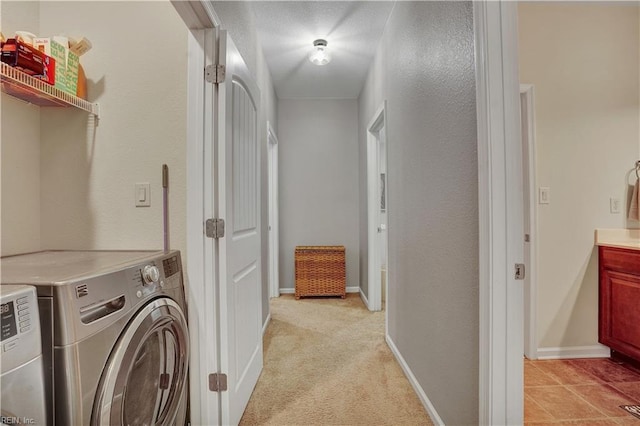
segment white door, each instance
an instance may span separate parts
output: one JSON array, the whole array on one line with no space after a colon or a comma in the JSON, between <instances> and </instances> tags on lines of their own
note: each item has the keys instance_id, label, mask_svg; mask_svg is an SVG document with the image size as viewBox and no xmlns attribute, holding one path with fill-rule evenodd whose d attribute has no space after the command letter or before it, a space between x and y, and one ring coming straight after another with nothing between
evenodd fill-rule
<instances>
[{"instance_id":1,"label":"white door","mask_svg":"<svg viewBox=\"0 0 640 426\"><path fill-rule=\"evenodd\" d=\"M278 141L272 126L268 123L267 145L268 153L268 201L269 217L268 221L269 249L269 265L268 265L270 297L279 297L279 221L278 198Z\"/></svg>"},{"instance_id":2,"label":"white door","mask_svg":"<svg viewBox=\"0 0 640 426\"><path fill-rule=\"evenodd\" d=\"M218 31L218 64L226 66L226 75L223 82L218 84L215 115L216 119L217 217L226 220L225 236L218 240L220 308L220 370L227 375L228 390L221 393L221 420L224 425L235 424L239 422L262 369L262 323L261 285L260 190L258 120L259 90L240 54L226 31Z\"/></svg>"}]
</instances>

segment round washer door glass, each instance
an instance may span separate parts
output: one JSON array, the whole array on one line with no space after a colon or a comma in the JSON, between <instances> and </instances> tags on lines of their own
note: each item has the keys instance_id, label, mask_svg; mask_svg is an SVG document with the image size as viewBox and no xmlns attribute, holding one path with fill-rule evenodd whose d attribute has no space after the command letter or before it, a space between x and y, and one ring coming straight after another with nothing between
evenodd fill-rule
<instances>
[{"instance_id":1,"label":"round washer door glass","mask_svg":"<svg viewBox=\"0 0 640 426\"><path fill-rule=\"evenodd\" d=\"M181 424L184 419L177 419L177 415L183 414L184 395L186 390L186 384L188 361L188 333L185 318L179 306L170 298L161 298L153 301L143 307L135 316L123 333L110 357L102 376L95 403L92 418L92 425L158 425Z\"/></svg>"}]
</instances>

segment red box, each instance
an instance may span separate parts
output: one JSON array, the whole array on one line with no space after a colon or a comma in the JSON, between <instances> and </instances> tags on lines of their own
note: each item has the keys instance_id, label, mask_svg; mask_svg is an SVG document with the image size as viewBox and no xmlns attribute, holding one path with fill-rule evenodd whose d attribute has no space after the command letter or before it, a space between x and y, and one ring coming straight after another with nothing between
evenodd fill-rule
<instances>
[{"instance_id":1,"label":"red box","mask_svg":"<svg viewBox=\"0 0 640 426\"><path fill-rule=\"evenodd\" d=\"M2 47L1 56L1 61L13 67L19 68L28 74L41 79L51 85L55 85L55 59L28 45L12 39L8 39Z\"/></svg>"}]
</instances>

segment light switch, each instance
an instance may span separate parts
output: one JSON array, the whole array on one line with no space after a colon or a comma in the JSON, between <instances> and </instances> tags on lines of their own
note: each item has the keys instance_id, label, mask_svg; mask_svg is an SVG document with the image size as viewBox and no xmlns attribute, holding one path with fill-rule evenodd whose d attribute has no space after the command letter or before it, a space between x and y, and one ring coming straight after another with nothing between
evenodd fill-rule
<instances>
[{"instance_id":1,"label":"light switch","mask_svg":"<svg viewBox=\"0 0 640 426\"><path fill-rule=\"evenodd\" d=\"M610 197L610 213L615 214L619 214L620 212L620 200L621 199L612 197L611 199Z\"/></svg>"},{"instance_id":2,"label":"light switch","mask_svg":"<svg viewBox=\"0 0 640 426\"><path fill-rule=\"evenodd\" d=\"M150 207L150 183L135 183L135 207Z\"/></svg>"},{"instance_id":3,"label":"light switch","mask_svg":"<svg viewBox=\"0 0 640 426\"><path fill-rule=\"evenodd\" d=\"M550 188L548 187L539 187L539 204L550 204Z\"/></svg>"}]
</instances>

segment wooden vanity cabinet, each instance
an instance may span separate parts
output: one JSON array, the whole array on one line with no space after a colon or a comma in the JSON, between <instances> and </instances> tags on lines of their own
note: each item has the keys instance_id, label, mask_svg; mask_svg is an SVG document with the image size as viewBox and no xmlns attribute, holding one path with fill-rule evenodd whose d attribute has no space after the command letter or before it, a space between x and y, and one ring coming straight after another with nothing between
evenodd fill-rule
<instances>
[{"instance_id":1,"label":"wooden vanity cabinet","mask_svg":"<svg viewBox=\"0 0 640 426\"><path fill-rule=\"evenodd\" d=\"M600 246L599 251L599 342L609 347L614 351L640 362L640 250Z\"/></svg>"}]
</instances>

